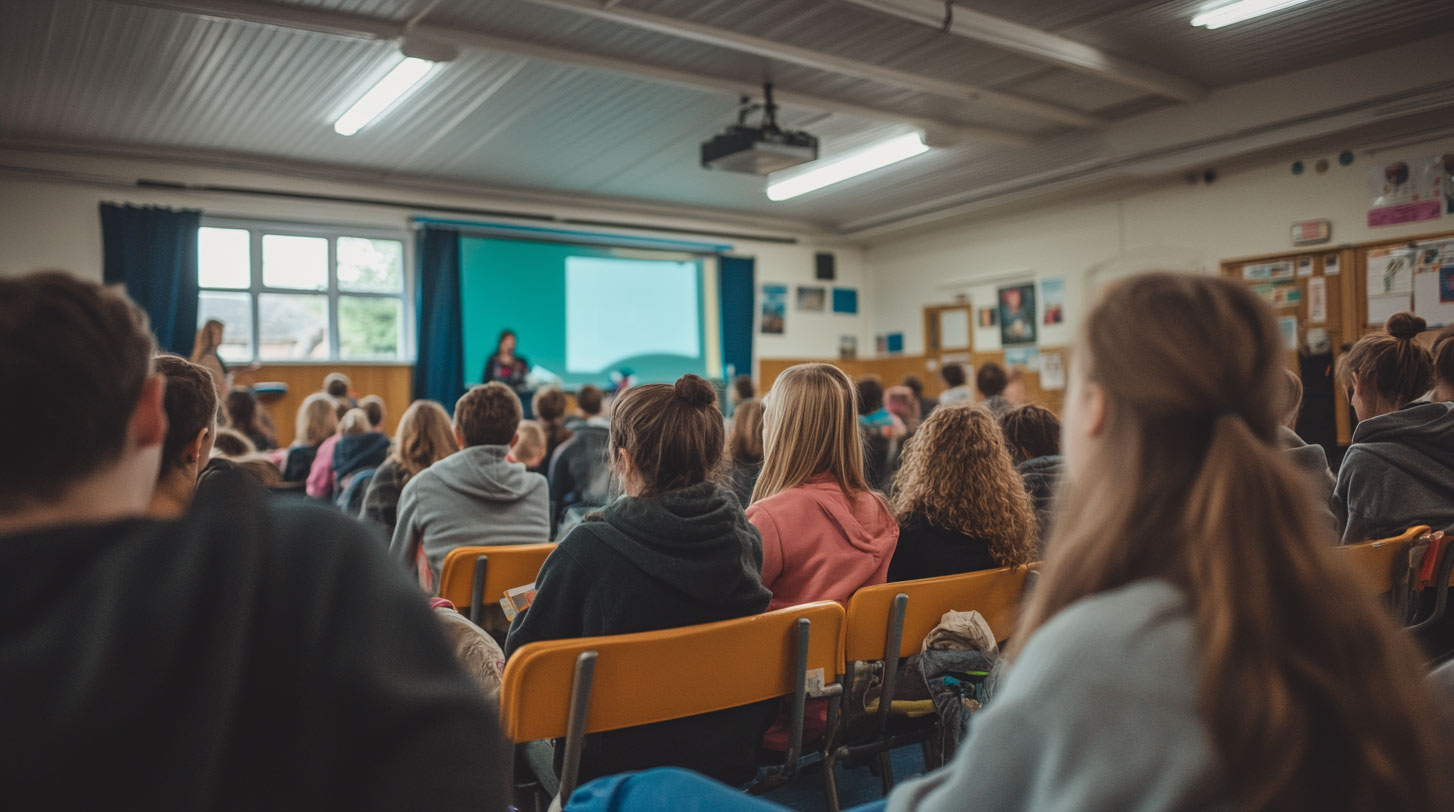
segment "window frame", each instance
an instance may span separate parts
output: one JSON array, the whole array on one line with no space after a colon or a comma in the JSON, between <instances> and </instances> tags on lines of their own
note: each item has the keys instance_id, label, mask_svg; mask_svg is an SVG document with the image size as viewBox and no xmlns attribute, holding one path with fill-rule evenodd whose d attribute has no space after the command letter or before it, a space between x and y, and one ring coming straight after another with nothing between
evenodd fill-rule
<instances>
[{"instance_id":1,"label":"window frame","mask_svg":"<svg viewBox=\"0 0 1454 812\"><path fill-rule=\"evenodd\" d=\"M414 302L413 231L382 226L328 224L229 217L203 216L199 227L245 230L249 233L249 286L245 288L209 287L201 284L199 267L199 293L248 294L251 311L250 358L239 363L304 366L325 364L372 365L413 365L417 359ZM260 359L259 294L308 295L326 297L329 323L328 338L329 353L326 359ZM400 355L394 359L349 359L341 357L339 313L340 297L395 299L401 302ZM341 237L394 240L402 244L402 288L400 293L340 290L338 280L337 240ZM322 290L265 286L263 279L263 238L268 235L296 237L323 238L327 241L327 284Z\"/></svg>"}]
</instances>

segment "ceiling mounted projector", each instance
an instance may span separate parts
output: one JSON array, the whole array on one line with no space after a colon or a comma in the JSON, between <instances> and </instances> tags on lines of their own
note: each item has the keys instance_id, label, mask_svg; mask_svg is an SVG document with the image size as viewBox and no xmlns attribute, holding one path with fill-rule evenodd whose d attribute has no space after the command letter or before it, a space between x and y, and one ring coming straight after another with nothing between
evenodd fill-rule
<instances>
[{"instance_id":1,"label":"ceiling mounted projector","mask_svg":"<svg viewBox=\"0 0 1454 812\"><path fill-rule=\"evenodd\" d=\"M701 145L701 163L704 168L760 175L764 175L815 160L818 156L818 139L806 132L783 131L776 122L777 107L773 101L771 84L764 84L764 104L752 104L750 98L744 96L737 124L730 126L721 134ZM763 119L758 126L749 126L746 119L758 109L763 110Z\"/></svg>"}]
</instances>

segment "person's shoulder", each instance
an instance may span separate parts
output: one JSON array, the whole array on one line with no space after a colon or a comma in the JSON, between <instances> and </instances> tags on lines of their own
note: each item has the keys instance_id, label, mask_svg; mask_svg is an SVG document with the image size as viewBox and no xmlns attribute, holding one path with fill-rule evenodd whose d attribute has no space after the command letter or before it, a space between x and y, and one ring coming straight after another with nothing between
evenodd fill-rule
<instances>
[{"instance_id":1,"label":"person's shoulder","mask_svg":"<svg viewBox=\"0 0 1454 812\"><path fill-rule=\"evenodd\" d=\"M1177 672L1191 669L1194 652L1194 622L1185 595L1171 583L1158 579L1144 579L1077 601L1059 612L1034 633L1026 645L1016 669L1047 674L1052 681L1077 673L1114 672L1137 672L1149 678L1170 671Z\"/></svg>"}]
</instances>

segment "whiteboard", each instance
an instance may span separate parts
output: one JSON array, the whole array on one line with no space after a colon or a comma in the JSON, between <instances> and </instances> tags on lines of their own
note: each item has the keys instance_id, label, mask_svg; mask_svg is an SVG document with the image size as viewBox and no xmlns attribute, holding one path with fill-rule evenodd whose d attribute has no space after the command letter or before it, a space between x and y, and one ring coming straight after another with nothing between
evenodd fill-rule
<instances>
[{"instance_id":1,"label":"whiteboard","mask_svg":"<svg viewBox=\"0 0 1454 812\"><path fill-rule=\"evenodd\" d=\"M968 308L958 308L956 309L939 311L940 326L940 345L942 350L968 349L970 345L970 321Z\"/></svg>"}]
</instances>

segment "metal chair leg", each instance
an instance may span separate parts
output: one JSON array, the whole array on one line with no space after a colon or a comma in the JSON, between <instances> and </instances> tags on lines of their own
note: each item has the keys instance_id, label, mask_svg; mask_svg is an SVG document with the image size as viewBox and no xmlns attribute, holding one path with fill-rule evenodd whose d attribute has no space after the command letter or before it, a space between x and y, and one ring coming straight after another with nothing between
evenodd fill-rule
<instances>
[{"instance_id":1,"label":"metal chair leg","mask_svg":"<svg viewBox=\"0 0 1454 812\"><path fill-rule=\"evenodd\" d=\"M471 590L471 604L469 618L471 622L478 626L483 618L484 606L483 592L488 563L488 556L482 555L475 559L472 585Z\"/></svg>"},{"instance_id":2,"label":"metal chair leg","mask_svg":"<svg viewBox=\"0 0 1454 812\"><path fill-rule=\"evenodd\" d=\"M559 796L563 807L577 785L584 743L586 723L589 707L594 667L597 656L596 651L588 651L580 654L576 661L572 685L572 692L560 781Z\"/></svg>"}]
</instances>

